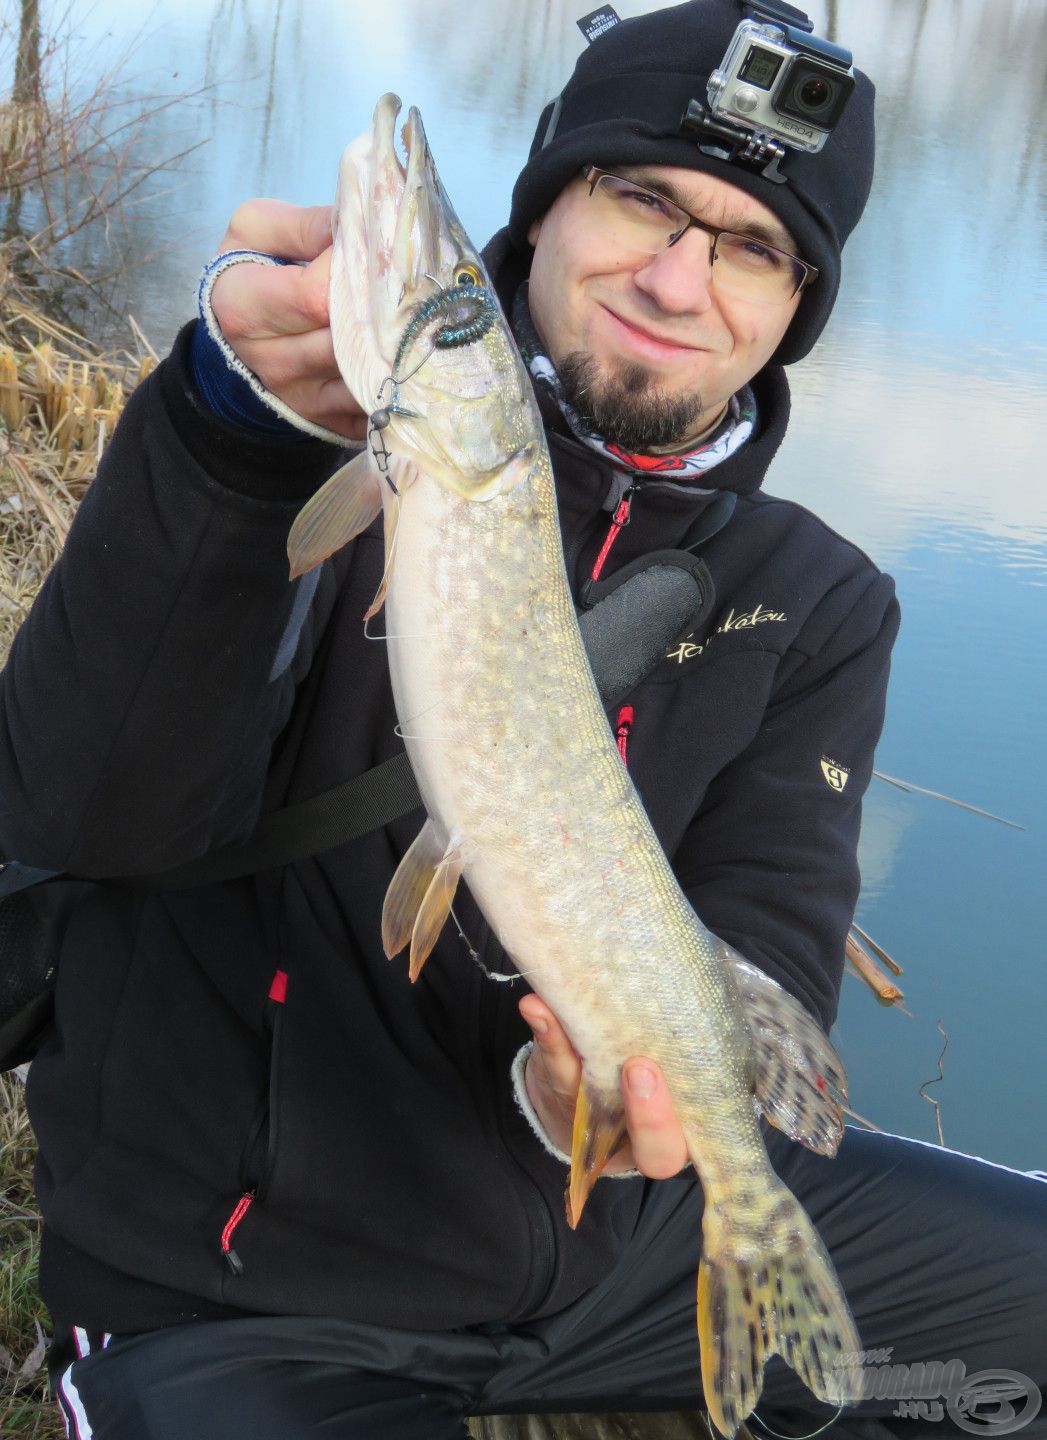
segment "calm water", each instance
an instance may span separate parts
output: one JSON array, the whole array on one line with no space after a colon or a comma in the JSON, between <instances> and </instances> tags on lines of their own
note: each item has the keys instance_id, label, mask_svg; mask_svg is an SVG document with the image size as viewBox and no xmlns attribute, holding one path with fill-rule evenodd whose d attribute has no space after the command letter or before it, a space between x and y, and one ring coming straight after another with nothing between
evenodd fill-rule
<instances>
[{"instance_id":1,"label":"calm water","mask_svg":"<svg viewBox=\"0 0 1047 1440\"><path fill-rule=\"evenodd\" d=\"M1044 103L1047 9L1042 0L811 0L817 31L848 45L879 86L879 166L868 214L846 251L843 295L816 355L792 370L796 418L767 488L811 506L897 576L905 616L878 768L1023 822L1023 833L874 780L866 809L860 923L904 963L908 1015L881 1010L861 983L848 978L837 1032L858 1109L888 1130L934 1139L934 1113L916 1092L936 1071L940 1018L950 1038L939 1097L946 1143L1020 1168L1047 1166L1040 1096L1045 1082L1043 1019L1047 1004L1043 911L1047 876L1044 627L1047 622L1047 496L1033 426L1045 416ZM150 155L172 154L198 139L207 142L135 210L116 245L147 260L134 272L129 308L160 349L192 312L196 277L237 201L260 192L308 204L330 200L339 149L366 124L378 93L391 88L420 107L449 192L475 240L499 227L541 103L555 93L583 43L574 22L590 0L490 0L467 9L435 0L171 0L132 33L122 0L101 0L74 20L76 60L85 78L133 44L128 88L147 95L208 85L207 94L156 119L146 138ZM617 0L623 17L657 7Z\"/></svg>"}]
</instances>

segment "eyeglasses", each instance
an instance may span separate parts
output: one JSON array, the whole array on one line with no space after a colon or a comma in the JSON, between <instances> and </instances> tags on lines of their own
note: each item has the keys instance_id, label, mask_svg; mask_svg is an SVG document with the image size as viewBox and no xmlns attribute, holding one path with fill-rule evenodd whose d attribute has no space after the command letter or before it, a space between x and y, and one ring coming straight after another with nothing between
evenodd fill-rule
<instances>
[{"instance_id":1,"label":"eyeglasses","mask_svg":"<svg viewBox=\"0 0 1047 1440\"><path fill-rule=\"evenodd\" d=\"M714 284L721 293L757 303L780 304L788 301L817 278L819 271L799 258L749 235L714 228L661 195L633 182L588 165L582 171L603 226L623 244L642 254L656 254L676 244L689 229L696 228L711 237L710 262L714 267Z\"/></svg>"}]
</instances>

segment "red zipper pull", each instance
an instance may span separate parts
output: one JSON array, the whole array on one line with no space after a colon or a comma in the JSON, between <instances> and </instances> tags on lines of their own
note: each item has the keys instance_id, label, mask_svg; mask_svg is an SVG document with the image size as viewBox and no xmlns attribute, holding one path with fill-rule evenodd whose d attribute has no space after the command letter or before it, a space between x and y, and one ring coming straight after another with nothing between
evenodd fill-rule
<instances>
[{"instance_id":1,"label":"red zipper pull","mask_svg":"<svg viewBox=\"0 0 1047 1440\"><path fill-rule=\"evenodd\" d=\"M612 547L620 532L629 523L633 497L637 487L631 485L624 493L613 514L608 533L594 564L590 578L593 583L597 581Z\"/></svg>"},{"instance_id":2,"label":"red zipper pull","mask_svg":"<svg viewBox=\"0 0 1047 1440\"><path fill-rule=\"evenodd\" d=\"M617 718L616 733L617 746L623 762L627 764L627 743L634 719L634 706L623 706L620 710Z\"/></svg>"},{"instance_id":3,"label":"red zipper pull","mask_svg":"<svg viewBox=\"0 0 1047 1440\"><path fill-rule=\"evenodd\" d=\"M231 1243L233 1234L245 1216L255 1198L255 1191L249 1191L242 1195L223 1229L221 1239L221 1250L234 1276L239 1277L243 1273L244 1265Z\"/></svg>"}]
</instances>

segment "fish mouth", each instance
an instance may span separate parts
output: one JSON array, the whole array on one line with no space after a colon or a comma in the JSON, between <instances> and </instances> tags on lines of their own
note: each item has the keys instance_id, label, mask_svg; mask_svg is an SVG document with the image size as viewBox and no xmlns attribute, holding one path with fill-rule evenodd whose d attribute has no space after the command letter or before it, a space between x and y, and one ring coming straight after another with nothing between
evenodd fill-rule
<instances>
[{"instance_id":1,"label":"fish mouth","mask_svg":"<svg viewBox=\"0 0 1047 1440\"><path fill-rule=\"evenodd\" d=\"M399 97L389 92L378 101L370 128L347 146L340 166L329 299L335 357L346 385L368 414L386 416L381 425L390 446L449 489L471 499L486 499L525 479L534 464L533 448L520 444L518 417L533 401L488 276L440 182L418 109L410 108L401 130L403 150L398 150Z\"/></svg>"},{"instance_id":2,"label":"fish mouth","mask_svg":"<svg viewBox=\"0 0 1047 1440\"><path fill-rule=\"evenodd\" d=\"M454 232L462 230L438 177L420 113L416 107L411 107L400 131L406 159L401 161L396 145L396 122L402 108L399 97L389 92L378 101L372 122L372 149L378 181L399 192L399 202L386 261L404 288L400 303L410 304L422 293L447 284L456 258L462 254Z\"/></svg>"},{"instance_id":3,"label":"fish mouth","mask_svg":"<svg viewBox=\"0 0 1047 1440\"><path fill-rule=\"evenodd\" d=\"M420 357L435 350L463 346L483 337L497 315L497 305L480 257L475 253L439 178L419 111L412 106L400 131L405 159L401 159L397 144L397 121L402 105L397 95L388 92L379 99L366 142L369 150L366 183L351 214L362 228L370 283L372 321L379 349L389 365L393 382L409 378Z\"/></svg>"}]
</instances>

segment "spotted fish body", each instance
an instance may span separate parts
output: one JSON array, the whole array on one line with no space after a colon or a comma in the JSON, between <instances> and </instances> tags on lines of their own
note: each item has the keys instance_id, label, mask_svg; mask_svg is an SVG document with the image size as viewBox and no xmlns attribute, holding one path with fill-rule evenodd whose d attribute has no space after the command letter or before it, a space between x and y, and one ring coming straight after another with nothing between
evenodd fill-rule
<instances>
[{"instance_id":1,"label":"spotted fish body","mask_svg":"<svg viewBox=\"0 0 1047 1440\"><path fill-rule=\"evenodd\" d=\"M830 1262L808 1218L768 1164L753 1097L773 1122L820 1153L835 1153L843 1122L829 1091L846 1094L842 1067L816 1023L786 992L706 930L681 891L614 743L578 630L564 566L551 467L531 387L502 316L491 305L486 276L440 186L416 110L405 125L406 167L396 155L393 129L400 102L388 95L379 102L372 130L349 146L341 166L331 290L335 351L349 390L384 424L370 435L372 449L328 483L297 520L289 544L293 574L308 569L385 510L388 570L375 606L384 601L391 677L401 729L429 818L389 886L382 935L390 956L409 946L414 979L447 920L456 885L463 878L516 966L561 1019L583 1061L568 1197L568 1216L577 1225L588 1192L623 1132L619 1077L625 1058L643 1054L663 1069L705 1197L697 1305L703 1386L711 1417L723 1435L732 1435L758 1399L766 1357L779 1352L819 1397L840 1405L857 1396L854 1372L833 1359L860 1346Z\"/></svg>"}]
</instances>

